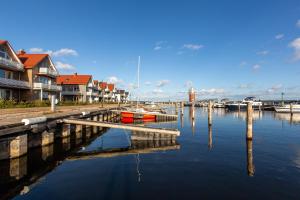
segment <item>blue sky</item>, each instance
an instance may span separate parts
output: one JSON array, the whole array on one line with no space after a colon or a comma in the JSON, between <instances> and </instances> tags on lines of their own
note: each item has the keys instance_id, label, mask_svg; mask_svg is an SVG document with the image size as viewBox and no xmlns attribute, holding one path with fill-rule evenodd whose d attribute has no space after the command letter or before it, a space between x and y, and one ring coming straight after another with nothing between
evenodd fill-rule
<instances>
[{"instance_id":1,"label":"blue sky","mask_svg":"<svg viewBox=\"0 0 300 200\"><path fill-rule=\"evenodd\" d=\"M29 52L50 52L61 74L73 73L92 74L95 79L115 81L120 88L132 89L136 85L137 77L137 58L141 55L141 86L139 90L141 98L156 99L183 99L187 97L186 93L189 87L193 86L196 90L200 99L219 97L241 98L250 95L254 95L261 99L278 98L283 90L286 94L286 98L300 98L300 0L252 0L238 1L234 0L180 1L149 1L143 0L129 1L94 1L90 0L82 1L30 1L15 1L2 1L0 16L3 20L1 24L0 38L9 40L16 50L22 48Z\"/></svg>"}]
</instances>

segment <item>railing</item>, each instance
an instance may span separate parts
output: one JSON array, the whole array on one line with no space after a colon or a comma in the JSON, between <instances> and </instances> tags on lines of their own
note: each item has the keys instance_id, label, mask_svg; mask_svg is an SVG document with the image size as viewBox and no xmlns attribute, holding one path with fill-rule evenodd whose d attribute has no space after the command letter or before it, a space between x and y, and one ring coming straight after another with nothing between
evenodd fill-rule
<instances>
[{"instance_id":1,"label":"railing","mask_svg":"<svg viewBox=\"0 0 300 200\"><path fill-rule=\"evenodd\" d=\"M24 69L23 64L10 60L0 57L0 65L2 65L11 69L15 70L19 70L23 71Z\"/></svg>"},{"instance_id":2,"label":"railing","mask_svg":"<svg viewBox=\"0 0 300 200\"><path fill-rule=\"evenodd\" d=\"M58 76L58 75L57 71L52 70L48 68L46 68L42 67L44 68L39 68L39 72L40 74L44 74L54 76Z\"/></svg>"},{"instance_id":3,"label":"railing","mask_svg":"<svg viewBox=\"0 0 300 200\"><path fill-rule=\"evenodd\" d=\"M0 78L0 84L1 86L5 86L15 88L30 89L30 87L29 82L17 80L12 79Z\"/></svg>"},{"instance_id":4,"label":"railing","mask_svg":"<svg viewBox=\"0 0 300 200\"><path fill-rule=\"evenodd\" d=\"M34 83L34 88L32 89L43 89L50 90L61 91L62 89L62 87L57 85L46 84L42 83Z\"/></svg>"},{"instance_id":5,"label":"railing","mask_svg":"<svg viewBox=\"0 0 300 200\"><path fill-rule=\"evenodd\" d=\"M61 94L64 95L81 95L83 94L79 91L62 91Z\"/></svg>"}]
</instances>

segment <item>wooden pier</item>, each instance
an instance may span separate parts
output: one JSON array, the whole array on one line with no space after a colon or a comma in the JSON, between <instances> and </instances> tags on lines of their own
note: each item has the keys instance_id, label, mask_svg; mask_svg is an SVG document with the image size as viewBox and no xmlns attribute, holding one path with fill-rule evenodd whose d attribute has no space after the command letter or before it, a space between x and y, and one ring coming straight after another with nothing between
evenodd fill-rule
<instances>
[{"instance_id":1,"label":"wooden pier","mask_svg":"<svg viewBox=\"0 0 300 200\"><path fill-rule=\"evenodd\" d=\"M116 128L121 129L134 131L149 132L153 132L161 134L165 134L177 136L180 136L180 131L176 129L171 129L157 128L147 127L129 124L114 123L108 122L96 121L80 119L63 119L63 123L68 124L84 125L89 126L95 126L109 128Z\"/></svg>"}]
</instances>

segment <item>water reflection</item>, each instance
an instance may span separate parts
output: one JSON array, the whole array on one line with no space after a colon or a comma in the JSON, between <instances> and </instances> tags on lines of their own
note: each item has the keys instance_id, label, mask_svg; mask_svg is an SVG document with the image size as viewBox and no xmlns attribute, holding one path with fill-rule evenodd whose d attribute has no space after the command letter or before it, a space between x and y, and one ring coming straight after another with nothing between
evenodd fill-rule
<instances>
[{"instance_id":1,"label":"water reflection","mask_svg":"<svg viewBox=\"0 0 300 200\"><path fill-rule=\"evenodd\" d=\"M213 142L212 139L213 141L212 136L212 126L208 126L208 146L209 150L211 150L213 146Z\"/></svg>"},{"instance_id":2,"label":"water reflection","mask_svg":"<svg viewBox=\"0 0 300 200\"><path fill-rule=\"evenodd\" d=\"M189 115L192 129L193 136L195 132L195 107L194 106L190 106L189 109Z\"/></svg>"},{"instance_id":3,"label":"water reflection","mask_svg":"<svg viewBox=\"0 0 300 200\"><path fill-rule=\"evenodd\" d=\"M299 125L300 123L300 114L296 113L295 112L292 116L290 113L274 113L274 118L278 120L284 121L288 121L290 124Z\"/></svg>"},{"instance_id":4,"label":"water reflection","mask_svg":"<svg viewBox=\"0 0 300 200\"><path fill-rule=\"evenodd\" d=\"M246 140L247 152L247 171L249 176L254 176L255 168L254 169L253 158L253 141L251 140Z\"/></svg>"}]
</instances>

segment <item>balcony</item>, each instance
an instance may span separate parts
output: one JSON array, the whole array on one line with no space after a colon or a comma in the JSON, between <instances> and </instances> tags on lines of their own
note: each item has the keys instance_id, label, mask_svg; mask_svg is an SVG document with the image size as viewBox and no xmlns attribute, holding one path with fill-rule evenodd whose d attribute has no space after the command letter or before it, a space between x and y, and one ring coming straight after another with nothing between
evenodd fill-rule
<instances>
[{"instance_id":1,"label":"balcony","mask_svg":"<svg viewBox=\"0 0 300 200\"><path fill-rule=\"evenodd\" d=\"M17 62L10 60L0 57L0 65L11 70L24 71L24 69L23 64L21 64Z\"/></svg>"},{"instance_id":2,"label":"balcony","mask_svg":"<svg viewBox=\"0 0 300 200\"><path fill-rule=\"evenodd\" d=\"M61 94L64 95L74 95L79 96L77 95L81 95L83 94L79 91L62 91Z\"/></svg>"},{"instance_id":3,"label":"balcony","mask_svg":"<svg viewBox=\"0 0 300 200\"><path fill-rule=\"evenodd\" d=\"M62 89L62 87L57 85L46 84L42 83L34 83L34 85L33 89L42 89L54 91L61 91Z\"/></svg>"},{"instance_id":4,"label":"balcony","mask_svg":"<svg viewBox=\"0 0 300 200\"><path fill-rule=\"evenodd\" d=\"M30 89L30 86L28 82L24 81L16 80L12 79L0 78L0 85L1 87L14 88L26 89Z\"/></svg>"},{"instance_id":5,"label":"balcony","mask_svg":"<svg viewBox=\"0 0 300 200\"><path fill-rule=\"evenodd\" d=\"M39 68L39 74L47 75L50 76L54 76L54 77L58 76L58 72L50 69L48 68L42 67L44 68Z\"/></svg>"}]
</instances>

